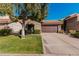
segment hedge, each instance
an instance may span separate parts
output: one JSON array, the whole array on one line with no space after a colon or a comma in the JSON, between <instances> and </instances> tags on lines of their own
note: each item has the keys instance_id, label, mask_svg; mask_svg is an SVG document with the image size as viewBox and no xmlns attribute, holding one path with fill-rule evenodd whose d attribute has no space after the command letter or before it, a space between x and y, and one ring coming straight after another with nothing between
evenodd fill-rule
<instances>
[{"instance_id":1,"label":"hedge","mask_svg":"<svg viewBox=\"0 0 79 59\"><path fill-rule=\"evenodd\" d=\"M11 29L1 29L0 32L0 36L4 36L12 34L11 33Z\"/></svg>"}]
</instances>

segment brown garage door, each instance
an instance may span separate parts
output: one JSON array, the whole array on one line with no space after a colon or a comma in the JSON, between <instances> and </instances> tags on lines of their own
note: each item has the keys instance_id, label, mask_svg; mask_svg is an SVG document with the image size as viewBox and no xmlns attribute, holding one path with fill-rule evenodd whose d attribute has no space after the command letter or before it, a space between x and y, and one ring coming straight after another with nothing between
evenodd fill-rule
<instances>
[{"instance_id":1,"label":"brown garage door","mask_svg":"<svg viewBox=\"0 0 79 59\"><path fill-rule=\"evenodd\" d=\"M42 26L42 32L57 32L57 26Z\"/></svg>"}]
</instances>

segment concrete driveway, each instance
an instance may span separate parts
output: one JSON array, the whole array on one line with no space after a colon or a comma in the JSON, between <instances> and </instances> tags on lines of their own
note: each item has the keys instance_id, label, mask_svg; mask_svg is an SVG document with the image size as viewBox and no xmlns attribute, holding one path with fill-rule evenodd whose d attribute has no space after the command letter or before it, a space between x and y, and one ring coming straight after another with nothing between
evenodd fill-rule
<instances>
[{"instance_id":1,"label":"concrete driveway","mask_svg":"<svg viewBox=\"0 0 79 59\"><path fill-rule=\"evenodd\" d=\"M55 56L59 55L63 56L62 55L66 56L67 55L69 56L73 55L74 56L79 55L79 39L70 37L69 35L56 33L42 33L43 42L44 52L45 55L57 55Z\"/></svg>"}]
</instances>

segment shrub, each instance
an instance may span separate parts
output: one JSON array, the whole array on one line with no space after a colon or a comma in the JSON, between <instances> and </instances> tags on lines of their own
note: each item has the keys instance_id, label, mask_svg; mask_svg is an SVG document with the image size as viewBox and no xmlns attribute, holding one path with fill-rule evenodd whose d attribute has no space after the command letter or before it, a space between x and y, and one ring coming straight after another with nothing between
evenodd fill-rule
<instances>
[{"instance_id":1,"label":"shrub","mask_svg":"<svg viewBox=\"0 0 79 59\"><path fill-rule=\"evenodd\" d=\"M64 30L60 30L60 31L57 32L59 33L64 33Z\"/></svg>"},{"instance_id":2,"label":"shrub","mask_svg":"<svg viewBox=\"0 0 79 59\"><path fill-rule=\"evenodd\" d=\"M1 29L0 32L0 36L4 36L12 34L11 33L11 29Z\"/></svg>"},{"instance_id":3,"label":"shrub","mask_svg":"<svg viewBox=\"0 0 79 59\"><path fill-rule=\"evenodd\" d=\"M69 33L73 34L76 33L76 30L69 30Z\"/></svg>"},{"instance_id":4,"label":"shrub","mask_svg":"<svg viewBox=\"0 0 79 59\"><path fill-rule=\"evenodd\" d=\"M72 33L71 35L77 38L79 38L79 32L74 32L76 33Z\"/></svg>"},{"instance_id":5,"label":"shrub","mask_svg":"<svg viewBox=\"0 0 79 59\"><path fill-rule=\"evenodd\" d=\"M40 34L40 30L39 29L35 29L37 30L34 30L34 34Z\"/></svg>"}]
</instances>

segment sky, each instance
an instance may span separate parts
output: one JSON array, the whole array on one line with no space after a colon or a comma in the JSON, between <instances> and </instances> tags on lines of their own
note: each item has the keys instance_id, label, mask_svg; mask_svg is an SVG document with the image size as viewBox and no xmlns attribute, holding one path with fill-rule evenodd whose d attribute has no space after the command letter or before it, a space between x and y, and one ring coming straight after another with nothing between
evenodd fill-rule
<instances>
[{"instance_id":1,"label":"sky","mask_svg":"<svg viewBox=\"0 0 79 59\"><path fill-rule=\"evenodd\" d=\"M49 4L48 5L48 14L46 18L46 20L58 20L63 19L63 18L75 13L79 13L79 3L51 3Z\"/></svg>"}]
</instances>

